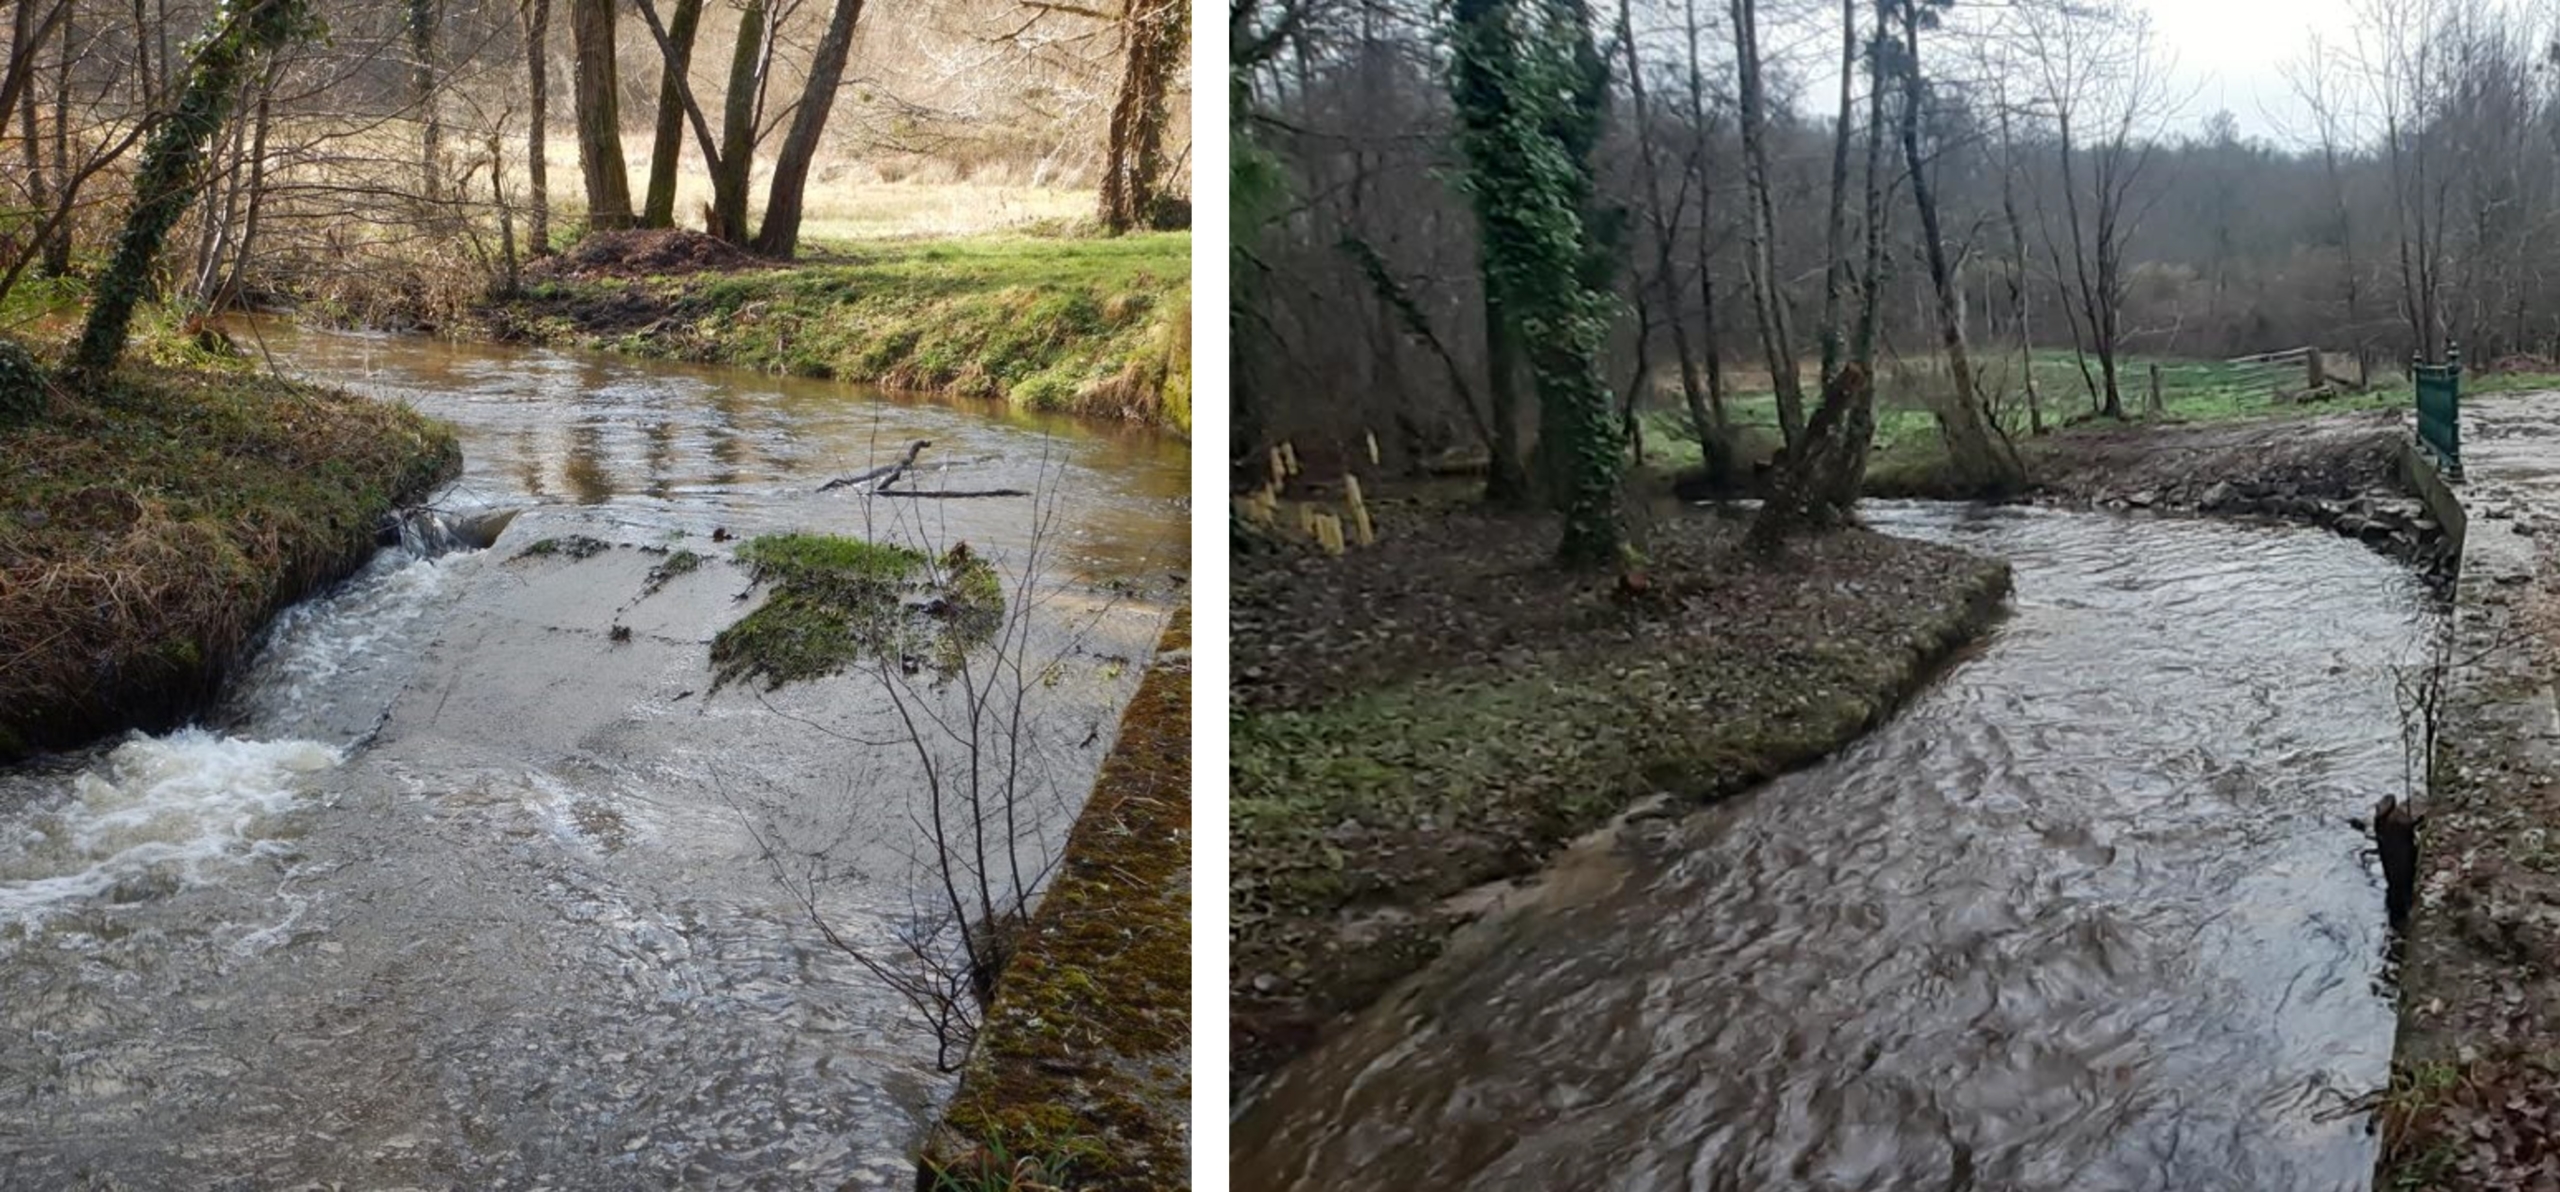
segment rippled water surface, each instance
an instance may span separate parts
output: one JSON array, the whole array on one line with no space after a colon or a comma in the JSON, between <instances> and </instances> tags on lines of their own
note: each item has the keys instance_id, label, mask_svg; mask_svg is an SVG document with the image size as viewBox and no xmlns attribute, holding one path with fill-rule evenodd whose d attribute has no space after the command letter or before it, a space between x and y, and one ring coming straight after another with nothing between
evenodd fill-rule
<instances>
[{"instance_id":1,"label":"rippled water surface","mask_svg":"<svg viewBox=\"0 0 2560 1192\"><path fill-rule=\"evenodd\" d=\"M2392 668L2416 659L2433 616L2412 578L2351 542L2314 532L2019 510L1976 512L1910 507L1875 512L1886 530L1964 544L2014 563L2017 593L2007 621L1888 725L1823 764L1681 822L1644 824L1573 854L1515 910L1476 926L1442 960L1248 1102L1235 1124L1237 1188L2139 1189L2260 1191L2368 1188L2373 1144L2347 1102L2386 1083L2392 1036L2379 872L2350 822L2403 782Z\"/></svg>"},{"instance_id":2,"label":"rippled water surface","mask_svg":"<svg viewBox=\"0 0 2560 1192\"><path fill-rule=\"evenodd\" d=\"M1073 816L1185 564L1184 447L1152 435L912 402L837 386L582 356L267 329L266 342L287 369L409 402L458 426L468 472L437 501L453 515L522 510L491 549L425 558L392 549L332 593L288 612L203 725L0 772L0 1188L912 1187L907 1153L949 1086L917 1015L818 938L804 906L777 884L750 824L797 864L826 857L819 907L849 937L878 947L916 906L915 766L884 722L879 689L855 677L776 692L708 690L707 639L744 610L748 581L719 542L790 528L970 546L1015 571L1034 545L1034 501L872 501L815 487L931 440L918 487L1038 489L1050 514L1042 643L1064 647L1069 624L1088 629L1040 692L1035 718L1053 791L1023 816L1047 848ZM619 545L586 562L518 557L529 542L576 533ZM708 556L700 570L652 587L647 570L677 548Z\"/></svg>"}]
</instances>

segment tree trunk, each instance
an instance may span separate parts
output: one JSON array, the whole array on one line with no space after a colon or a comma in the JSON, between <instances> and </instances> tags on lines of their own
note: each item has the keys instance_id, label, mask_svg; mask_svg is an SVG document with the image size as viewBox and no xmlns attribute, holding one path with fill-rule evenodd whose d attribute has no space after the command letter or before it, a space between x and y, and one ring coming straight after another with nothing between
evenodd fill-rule
<instances>
[{"instance_id":1,"label":"tree trunk","mask_svg":"<svg viewBox=\"0 0 2560 1192\"><path fill-rule=\"evenodd\" d=\"M627 173L620 137L615 56L615 0L570 0L572 34L576 55L574 100L581 164L587 198L589 229L597 232L631 227L633 218Z\"/></svg>"},{"instance_id":2,"label":"tree trunk","mask_svg":"<svg viewBox=\"0 0 2560 1192\"><path fill-rule=\"evenodd\" d=\"M1619 0L1618 36L1625 53L1643 174L1644 196L1655 241L1657 277L1680 377L1684 403L1701 445L1706 482L1719 492L1733 482L1729 445L1709 410L1688 331L1680 315L1680 298L1675 265L1675 228L1660 196L1660 169L1652 136L1649 108L1633 32L1630 0ZM1630 399L1628 417L1631 438L1636 425L1634 399Z\"/></svg>"},{"instance_id":3,"label":"tree trunk","mask_svg":"<svg viewBox=\"0 0 2560 1192\"><path fill-rule=\"evenodd\" d=\"M76 186L75 172L70 160L69 139L75 9L66 3L58 37L56 80L51 137L53 148L52 174L59 204L67 211L72 208ZM72 224L68 219L60 222L42 247L45 273L57 277L68 276L71 270Z\"/></svg>"},{"instance_id":4,"label":"tree trunk","mask_svg":"<svg viewBox=\"0 0 2560 1192\"><path fill-rule=\"evenodd\" d=\"M1533 494L1524 456L1518 381L1519 356L1511 330L1498 298L1493 295L1494 279L1489 268L1485 274L1486 298L1483 305L1487 354L1487 391L1491 414L1492 439L1484 500L1499 507L1520 508L1531 504Z\"/></svg>"},{"instance_id":5,"label":"tree trunk","mask_svg":"<svg viewBox=\"0 0 2560 1192\"><path fill-rule=\"evenodd\" d=\"M763 219L753 248L764 256L787 259L796 254L808 175L834 103L864 0L835 0L829 24L814 54L798 108L776 160Z\"/></svg>"},{"instance_id":6,"label":"tree trunk","mask_svg":"<svg viewBox=\"0 0 2560 1192\"><path fill-rule=\"evenodd\" d=\"M1876 23L1868 54L1869 95L1863 200L1864 243L1858 319L1849 350L1849 359L1872 377L1882 295L1885 258L1884 247L1888 191L1883 162L1886 108L1885 50L1887 35L1885 0L1878 0Z\"/></svg>"},{"instance_id":7,"label":"tree trunk","mask_svg":"<svg viewBox=\"0 0 2560 1192\"><path fill-rule=\"evenodd\" d=\"M1941 338L1954 390L1938 412L1941 433L1960 484L1981 495L1997 495L2014 489L2023 480L2017 459L1984 414L1977 394L1957 298L1958 284L1946 255L1934 191L1920 146L1919 131L1924 93L1916 3L1902 6L1904 53L1901 63L1904 109L1901 115L1901 139L1922 235L1922 246L1930 274Z\"/></svg>"},{"instance_id":8,"label":"tree trunk","mask_svg":"<svg viewBox=\"0 0 2560 1192\"><path fill-rule=\"evenodd\" d=\"M548 255L550 246L547 176L547 67L549 0L523 0L521 11L524 20L530 114L527 139L529 255L536 257Z\"/></svg>"},{"instance_id":9,"label":"tree trunk","mask_svg":"<svg viewBox=\"0 0 2560 1192\"><path fill-rule=\"evenodd\" d=\"M441 151L442 129L438 112L434 63L434 36L438 19L437 0L409 0L408 15L411 57L411 91L422 123L421 144L421 194L431 201L438 198L441 185Z\"/></svg>"},{"instance_id":10,"label":"tree trunk","mask_svg":"<svg viewBox=\"0 0 2560 1192\"><path fill-rule=\"evenodd\" d=\"M1791 452L1803 432L1802 395L1788 325L1783 279L1779 274L1779 259L1766 139L1767 116L1757 40L1756 0L1732 0L1746 181L1749 205L1746 274L1753 288L1763 347L1771 376L1782 437Z\"/></svg>"},{"instance_id":11,"label":"tree trunk","mask_svg":"<svg viewBox=\"0 0 2560 1192\"><path fill-rule=\"evenodd\" d=\"M709 235L743 247L750 237L747 212L756 138L756 114L770 52L770 32L764 0L747 0L739 25L724 103L722 136L717 161L712 164L714 197Z\"/></svg>"},{"instance_id":12,"label":"tree trunk","mask_svg":"<svg viewBox=\"0 0 2560 1192\"><path fill-rule=\"evenodd\" d=\"M13 8L12 83L21 127L27 195L32 210L45 211L51 207L50 191L46 179L43 143L40 133L40 98L32 80L38 72L38 61L43 35L36 27L33 4L21 2Z\"/></svg>"},{"instance_id":13,"label":"tree trunk","mask_svg":"<svg viewBox=\"0 0 2560 1192\"><path fill-rule=\"evenodd\" d=\"M1821 355L1819 380L1826 384L1839 363L1844 350L1841 321L1845 292L1849 284L1845 226L1846 192L1849 180L1849 157L1853 103L1853 86L1857 55L1855 0L1841 0L1842 37L1839 91L1826 224L1826 258L1824 308L1818 335Z\"/></svg>"},{"instance_id":14,"label":"tree trunk","mask_svg":"<svg viewBox=\"0 0 2560 1192\"><path fill-rule=\"evenodd\" d=\"M1164 168L1162 145L1168 114L1168 93L1182 58L1190 5L1182 1L1126 0L1123 19L1123 60L1121 77L1109 119L1099 215L1104 228L1115 235L1154 223L1159 185Z\"/></svg>"},{"instance_id":15,"label":"tree trunk","mask_svg":"<svg viewBox=\"0 0 2560 1192\"><path fill-rule=\"evenodd\" d=\"M1708 148L1713 136L1705 94L1696 0L1684 0L1683 9L1689 67L1689 113L1696 144L1685 166L1697 186L1699 213L1695 252L1700 314L1700 356L1704 373L1705 423L1701 428L1702 459L1709 474L1739 477L1741 470L1734 456L1735 444L1725 406L1721 351L1717 331L1713 262L1713 206ZM1670 317L1678 318L1676 306Z\"/></svg>"},{"instance_id":16,"label":"tree trunk","mask_svg":"<svg viewBox=\"0 0 2560 1192\"><path fill-rule=\"evenodd\" d=\"M1874 435L1872 385L1864 365L1852 360L1825 383L1821 400L1800 448L1785 461L1747 535L1745 544L1759 554L1776 553L1791 536L1843 527L1850 523L1863 480L1867 447Z\"/></svg>"},{"instance_id":17,"label":"tree trunk","mask_svg":"<svg viewBox=\"0 0 2560 1192\"><path fill-rule=\"evenodd\" d=\"M644 227L667 228L674 227L674 209L685 119L684 94L688 84L690 63L702 8L702 0L677 0L667 33L649 177L641 220Z\"/></svg>"}]
</instances>

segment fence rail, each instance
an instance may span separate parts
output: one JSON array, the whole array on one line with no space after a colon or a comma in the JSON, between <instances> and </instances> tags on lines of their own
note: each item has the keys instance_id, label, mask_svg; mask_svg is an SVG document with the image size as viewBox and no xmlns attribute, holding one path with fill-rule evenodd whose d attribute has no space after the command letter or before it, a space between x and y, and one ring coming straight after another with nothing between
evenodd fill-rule
<instances>
[{"instance_id":1,"label":"fence rail","mask_svg":"<svg viewBox=\"0 0 2560 1192\"><path fill-rule=\"evenodd\" d=\"M2330 382L2323 353L2316 346L2301 346L2272 352L2229 358L2223 362L2238 371L2239 382L2249 389L2262 390L2273 398L2293 393L2309 393L2326 389Z\"/></svg>"}]
</instances>

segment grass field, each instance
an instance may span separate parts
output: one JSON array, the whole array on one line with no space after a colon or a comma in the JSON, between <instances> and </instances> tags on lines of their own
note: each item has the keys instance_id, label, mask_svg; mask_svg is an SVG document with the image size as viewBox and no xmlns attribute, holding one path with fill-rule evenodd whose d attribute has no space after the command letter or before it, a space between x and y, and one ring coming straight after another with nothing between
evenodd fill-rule
<instances>
[{"instance_id":1,"label":"grass field","mask_svg":"<svg viewBox=\"0 0 2560 1192\"><path fill-rule=\"evenodd\" d=\"M2414 400L2406 378L2399 371L2376 371L2371 389L2304 403L2285 395L2302 387L2302 372L2188 358L2131 354L2120 361L2119 390L2128 423L2188 423L2305 416L2408 406ZM1929 467L1940 458L1935 420L1923 403L1932 388L1946 383L1933 359L1921 367L1887 367L1877 403L1874 466L1887 471ZM1676 373L1660 376L1645 418L1648 462L1667 471L1695 467L1701 454L1678 391ZM2071 351L2045 348L2035 354L2033 365L2047 432L2066 434L2093 413L2086 384ZM1764 369L1729 374L1727 409L1732 422L1744 431L1749 456L1772 452L1779 439L1776 406ZM1985 387L2000 395L2002 422L2014 437L2027 437L2027 417L2016 380L2020 362L2013 354L1979 361ZM2462 391L2472 394L2560 389L2560 373L2520 372L2466 375ZM2147 409L2148 370L2156 364L2161 372L2162 411L2156 414ZM2330 377L2353 379L2353 361L2333 356L2327 363Z\"/></svg>"}]
</instances>

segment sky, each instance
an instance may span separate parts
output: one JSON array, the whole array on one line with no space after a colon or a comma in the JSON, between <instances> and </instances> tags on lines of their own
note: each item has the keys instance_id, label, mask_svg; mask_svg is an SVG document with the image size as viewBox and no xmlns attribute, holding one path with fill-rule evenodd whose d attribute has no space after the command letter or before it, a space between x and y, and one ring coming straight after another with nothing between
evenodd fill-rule
<instances>
[{"instance_id":1,"label":"sky","mask_svg":"<svg viewBox=\"0 0 2560 1192\"><path fill-rule=\"evenodd\" d=\"M2294 144L2310 131L2308 108L2295 95L2282 70L2305 55L2311 33L2318 32L2332 58L2343 60L2352 44L2353 20L2347 0L2137 0L2150 14L2158 46L2175 57L2177 91L2188 97L2176 124L2188 130L2199 126L2218 108L2232 112L2244 137Z\"/></svg>"}]
</instances>

